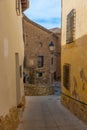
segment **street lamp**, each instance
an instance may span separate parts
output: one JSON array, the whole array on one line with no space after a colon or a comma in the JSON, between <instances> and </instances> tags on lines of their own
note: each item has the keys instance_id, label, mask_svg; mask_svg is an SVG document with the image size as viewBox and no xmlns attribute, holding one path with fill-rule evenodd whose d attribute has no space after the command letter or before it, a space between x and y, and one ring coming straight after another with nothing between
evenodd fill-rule
<instances>
[{"instance_id":1,"label":"street lamp","mask_svg":"<svg viewBox=\"0 0 87 130\"><path fill-rule=\"evenodd\" d=\"M55 44L51 41L49 45L49 48L51 57L50 70L50 83L53 83L53 78L54 80L53 74L54 76L54 62L53 64L54 58L55 46Z\"/></svg>"},{"instance_id":2,"label":"street lamp","mask_svg":"<svg viewBox=\"0 0 87 130\"><path fill-rule=\"evenodd\" d=\"M53 42L51 41L49 45L49 49L51 53L53 53L55 49L55 46Z\"/></svg>"}]
</instances>

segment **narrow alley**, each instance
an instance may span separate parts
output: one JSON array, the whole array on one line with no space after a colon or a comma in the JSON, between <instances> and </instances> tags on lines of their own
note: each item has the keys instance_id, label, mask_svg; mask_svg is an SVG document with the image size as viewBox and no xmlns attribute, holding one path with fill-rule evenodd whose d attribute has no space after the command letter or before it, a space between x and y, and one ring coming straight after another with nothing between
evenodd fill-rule
<instances>
[{"instance_id":1,"label":"narrow alley","mask_svg":"<svg viewBox=\"0 0 87 130\"><path fill-rule=\"evenodd\" d=\"M25 110L21 118L21 122L18 129L16 130L87 130L87 125L85 124L80 120L76 117L68 110L61 104L60 100L60 96L56 95L51 95L53 96L27 96L26 99L26 103Z\"/></svg>"}]
</instances>

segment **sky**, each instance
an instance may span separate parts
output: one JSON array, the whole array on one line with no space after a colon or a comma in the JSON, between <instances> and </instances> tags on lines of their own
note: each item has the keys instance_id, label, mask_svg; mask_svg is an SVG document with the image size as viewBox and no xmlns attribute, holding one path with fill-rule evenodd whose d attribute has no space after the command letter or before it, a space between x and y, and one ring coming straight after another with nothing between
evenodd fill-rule
<instances>
[{"instance_id":1,"label":"sky","mask_svg":"<svg viewBox=\"0 0 87 130\"><path fill-rule=\"evenodd\" d=\"M29 9L27 9L24 13L28 18L37 23L48 29L57 27L61 27L61 0L28 0L30 1L30 5Z\"/></svg>"}]
</instances>

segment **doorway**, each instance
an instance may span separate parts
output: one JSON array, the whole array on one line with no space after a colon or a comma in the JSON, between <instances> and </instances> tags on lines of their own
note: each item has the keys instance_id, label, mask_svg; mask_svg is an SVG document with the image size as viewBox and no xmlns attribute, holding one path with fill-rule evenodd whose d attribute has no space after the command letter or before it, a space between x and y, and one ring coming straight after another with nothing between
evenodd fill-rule
<instances>
[{"instance_id":1,"label":"doorway","mask_svg":"<svg viewBox=\"0 0 87 130\"><path fill-rule=\"evenodd\" d=\"M16 94L17 102L17 106L20 102L21 95L20 84L20 77L19 64L19 54L17 53L15 53L15 57L16 69Z\"/></svg>"}]
</instances>

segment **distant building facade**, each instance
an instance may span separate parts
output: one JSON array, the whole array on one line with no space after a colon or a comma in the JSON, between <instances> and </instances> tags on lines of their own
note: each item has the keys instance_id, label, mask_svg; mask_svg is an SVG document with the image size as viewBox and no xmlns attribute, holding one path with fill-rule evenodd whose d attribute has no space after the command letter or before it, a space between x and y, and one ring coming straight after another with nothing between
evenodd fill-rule
<instances>
[{"instance_id":1,"label":"distant building facade","mask_svg":"<svg viewBox=\"0 0 87 130\"><path fill-rule=\"evenodd\" d=\"M18 112L18 108L20 104L23 105L24 97L23 78L22 79L23 66L24 48L22 26L22 21L21 16L22 18L21 6L22 8L20 1L18 0L2 0L4 1L0 1L0 130L12 130L12 129L16 130L17 125L19 121Z\"/></svg>"},{"instance_id":2,"label":"distant building facade","mask_svg":"<svg viewBox=\"0 0 87 130\"><path fill-rule=\"evenodd\" d=\"M25 67L25 71L30 77L30 70L33 69L35 73L36 82L40 81L47 82L51 82L51 83L58 78L59 74L57 70L57 64L56 60L58 57L58 51L56 47L58 43L58 36L57 36L53 33L45 28L35 23L29 19L25 16L24 15L23 21L24 29L24 33L25 49L25 59L24 63ZM52 44L53 44L55 49L51 54L51 52L49 48L51 43Z\"/></svg>"},{"instance_id":3,"label":"distant building facade","mask_svg":"<svg viewBox=\"0 0 87 130\"><path fill-rule=\"evenodd\" d=\"M51 31L57 35L58 37L58 43L56 44L57 56L56 61L56 65L57 69L56 67L58 75L58 80L62 81L61 80L61 29L59 28L53 28L49 30Z\"/></svg>"},{"instance_id":4,"label":"distant building facade","mask_svg":"<svg viewBox=\"0 0 87 130\"><path fill-rule=\"evenodd\" d=\"M70 109L76 115L83 120L87 122L87 59L87 28L86 30L87 24L87 17L86 19L87 13L87 0L75 0L77 1L69 0L62 0L62 56L61 60L62 76L62 103Z\"/></svg>"}]
</instances>

